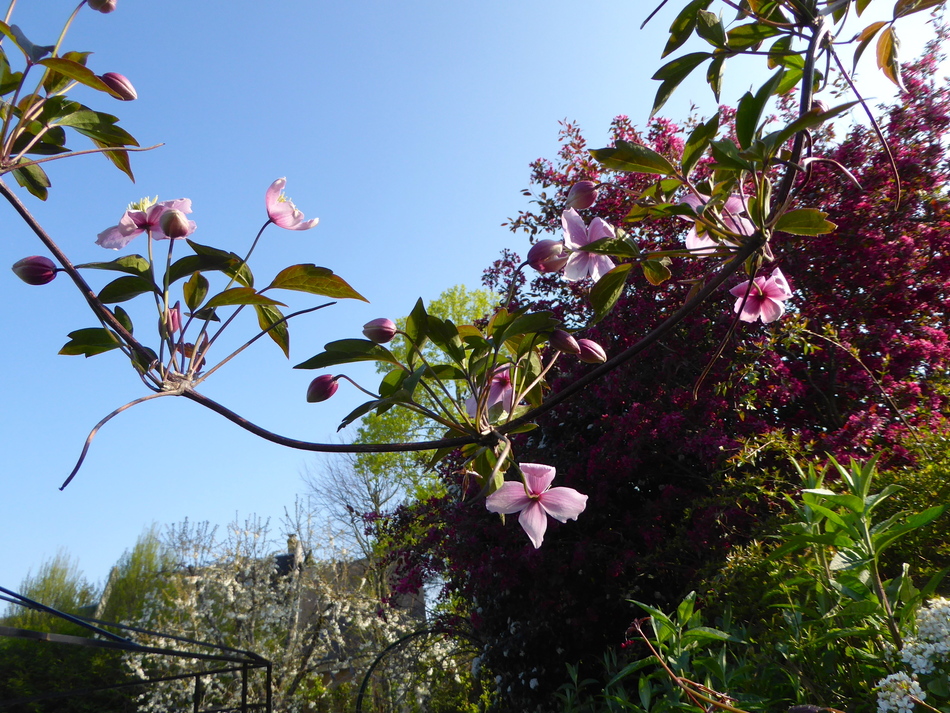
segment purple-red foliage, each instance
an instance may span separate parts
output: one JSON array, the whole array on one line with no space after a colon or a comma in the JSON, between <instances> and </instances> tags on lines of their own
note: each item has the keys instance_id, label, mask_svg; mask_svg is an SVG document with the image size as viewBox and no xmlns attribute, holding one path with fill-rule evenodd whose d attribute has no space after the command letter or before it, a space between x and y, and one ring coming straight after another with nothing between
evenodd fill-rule
<instances>
[{"instance_id":1,"label":"purple-red foliage","mask_svg":"<svg viewBox=\"0 0 950 713\"><path fill-rule=\"evenodd\" d=\"M895 180L887 158L869 129L854 128L841 143L819 145L816 150L850 168L864 187L859 191L829 164L817 164L799 196L800 205L821 207L839 229L822 237L778 236L772 250L795 290L788 315L819 334L829 325L842 345L856 350L864 366L846 351L806 335L817 350L806 349L801 339L777 340L785 321L770 327L740 323L694 399L695 383L731 326L733 300L725 290L682 324L670 338L541 419L538 429L518 439L518 461L556 465L556 485L573 487L589 496L588 507L576 523L550 523L543 547L535 551L511 516L506 525L486 513L483 500L448 498L420 503L400 514L393 526L418 537L399 555L410 586L434 574L444 579L446 596L468 603L467 628L482 648L482 664L502 678L503 706L509 710L545 709L554 688L565 680L565 663L581 661L596 667L606 647L621 644L629 620L642 614L626 598L668 606L688 591L696 573L749 534L770 504L750 493L748 500L716 498L716 475L747 439L780 430L799 435L809 453L865 456L879 449L900 463L908 433L864 367L869 368L909 421L925 429L940 429L947 404L945 372L950 364L947 312L950 295L950 207L943 189L950 178L945 152L950 116L948 90L934 87L932 57L906 70L907 94L884 114L883 125L900 173L903 195L897 208ZM564 124L559 162L540 160L532 164L532 181L555 195L539 194L536 213L522 212L511 226L532 236L557 228L564 195L574 181L588 179L608 183L598 204L582 214L622 224L629 198L647 186L649 177L599 172L576 125ZM683 302L688 286L675 281L700 276L708 264L695 260L673 265L674 281L658 289L641 280L631 285L609 317L581 335L599 342L611 356L634 343ZM534 278L520 298L581 324L585 286L545 274ZM640 141L675 159L682 147L682 129L667 121L654 121L642 136L621 116L612 127L615 138ZM629 226L642 247L680 246L687 224L677 220ZM592 367L564 357L552 382L554 392ZM505 285L518 259L508 253L489 271L488 284Z\"/></svg>"}]
</instances>

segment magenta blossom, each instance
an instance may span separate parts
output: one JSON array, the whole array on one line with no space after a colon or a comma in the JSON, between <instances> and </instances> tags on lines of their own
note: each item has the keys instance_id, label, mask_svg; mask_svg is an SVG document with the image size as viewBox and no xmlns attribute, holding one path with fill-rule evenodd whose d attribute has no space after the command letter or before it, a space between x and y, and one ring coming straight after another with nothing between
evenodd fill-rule
<instances>
[{"instance_id":1,"label":"magenta blossom","mask_svg":"<svg viewBox=\"0 0 950 713\"><path fill-rule=\"evenodd\" d=\"M537 242L528 250L527 261L530 266L539 272L543 273L560 271L567 264L569 257L564 251L563 242L546 239Z\"/></svg>"},{"instance_id":2,"label":"magenta blossom","mask_svg":"<svg viewBox=\"0 0 950 713\"><path fill-rule=\"evenodd\" d=\"M565 245L576 252L571 253L564 270L564 277L569 281L581 280L589 275L596 281L616 266L608 256L577 251L582 247L603 238L614 237L614 228L598 217L593 219L588 227L575 209L571 208L562 213L562 223Z\"/></svg>"},{"instance_id":3,"label":"magenta blossom","mask_svg":"<svg viewBox=\"0 0 950 713\"><path fill-rule=\"evenodd\" d=\"M266 192L265 199L266 209L270 221L282 228L293 230L306 230L318 225L319 219L304 220L304 214L296 208L293 202L282 193L286 183L286 178L279 178L273 182Z\"/></svg>"},{"instance_id":4,"label":"magenta blossom","mask_svg":"<svg viewBox=\"0 0 950 713\"><path fill-rule=\"evenodd\" d=\"M591 207L596 201L599 195L598 186L594 181L584 180L572 185L568 192L566 199L566 207L576 209L586 209Z\"/></svg>"},{"instance_id":5,"label":"magenta blossom","mask_svg":"<svg viewBox=\"0 0 950 713\"><path fill-rule=\"evenodd\" d=\"M46 284L52 281L56 276L58 270L52 260L44 256L31 256L17 261L11 268L17 276L27 284L37 286Z\"/></svg>"},{"instance_id":6,"label":"magenta blossom","mask_svg":"<svg viewBox=\"0 0 950 713\"><path fill-rule=\"evenodd\" d=\"M754 279L751 283L747 281L740 284L730 290L730 294L737 297L734 310L738 314L741 321L750 322L760 319L764 323L769 323L777 320L783 316L785 309L783 302L793 296L790 287L785 277L779 268L775 268L768 278L761 276Z\"/></svg>"},{"instance_id":7,"label":"magenta blossom","mask_svg":"<svg viewBox=\"0 0 950 713\"><path fill-rule=\"evenodd\" d=\"M141 209L130 208L120 219L119 224L99 233L96 243L105 248L118 250L124 248L135 236L148 231L153 239L168 239L161 226L161 219L164 213L171 210L175 210L188 214L192 212L191 200L183 198L169 201L165 201L149 205ZM197 228L195 222L188 220L188 236Z\"/></svg>"},{"instance_id":8,"label":"magenta blossom","mask_svg":"<svg viewBox=\"0 0 950 713\"><path fill-rule=\"evenodd\" d=\"M563 523L570 519L576 520L581 512L585 509L588 497L571 488L563 487L550 488L556 472L553 466L522 462L519 466L524 476L524 483L507 481L486 499L486 506L489 511L502 514L513 514L520 511L519 522L536 549L540 547L547 527L547 515Z\"/></svg>"},{"instance_id":9,"label":"magenta blossom","mask_svg":"<svg viewBox=\"0 0 950 713\"><path fill-rule=\"evenodd\" d=\"M488 387L489 391L485 409L489 409L500 403L505 411L510 413L513 405L514 391L511 379L510 365L503 365L495 369ZM471 417L476 415L478 399L474 396L466 400L466 410Z\"/></svg>"},{"instance_id":10,"label":"magenta blossom","mask_svg":"<svg viewBox=\"0 0 950 713\"><path fill-rule=\"evenodd\" d=\"M746 202L741 196L732 195L725 202L721 210L721 217L723 225L731 232L750 237L755 231L755 227L751 221L742 215L747 212ZM735 243L725 238L721 243L704 230L701 234L697 229L695 222L686 238L686 247L698 256L707 256L713 254L723 244L729 247L735 247ZM696 210L707 203L709 199L705 196L697 196L692 194L685 197L682 202Z\"/></svg>"}]
</instances>

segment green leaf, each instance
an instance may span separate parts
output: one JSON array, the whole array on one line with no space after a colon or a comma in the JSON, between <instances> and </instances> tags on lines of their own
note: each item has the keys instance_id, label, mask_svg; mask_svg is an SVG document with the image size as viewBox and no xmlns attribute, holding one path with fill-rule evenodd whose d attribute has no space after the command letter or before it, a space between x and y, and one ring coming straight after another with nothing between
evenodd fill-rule
<instances>
[{"instance_id":1,"label":"green leaf","mask_svg":"<svg viewBox=\"0 0 950 713\"><path fill-rule=\"evenodd\" d=\"M519 316L493 335L498 340L509 340L516 336L547 331L561 326L561 321L553 317L553 312L543 311Z\"/></svg>"},{"instance_id":2,"label":"green leaf","mask_svg":"<svg viewBox=\"0 0 950 713\"><path fill-rule=\"evenodd\" d=\"M747 149L752 143L760 123L765 106L779 84L784 74L784 70L779 70L764 84L760 88L755 95L747 93L740 99L735 116L736 135L740 146Z\"/></svg>"},{"instance_id":3,"label":"green leaf","mask_svg":"<svg viewBox=\"0 0 950 713\"><path fill-rule=\"evenodd\" d=\"M343 429L362 416L381 406L391 403L391 400L387 399L385 400L375 400L363 403L344 417L337 429L338 431Z\"/></svg>"},{"instance_id":4,"label":"green leaf","mask_svg":"<svg viewBox=\"0 0 950 713\"><path fill-rule=\"evenodd\" d=\"M852 72L856 71L857 64L860 58L873 39L882 28L889 24L887 21L879 21L871 24L864 28L859 34L856 39L857 43L853 56L853 67Z\"/></svg>"},{"instance_id":5,"label":"green leaf","mask_svg":"<svg viewBox=\"0 0 950 713\"><path fill-rule=\"evenodd\" d=\"M145 258L137 254L126 255L109 262L99 262L79 264L75 266L78 269L92 269L118 271L141 277L146 277L149 273L149 263Z\"/></svg>"},{"instance_id":6,"label":"green leaf","mask_svg":"<svg viewBox=\"0 0 950 713\"><path fill-rule=\"evenodd\" d=\"M123 99L122 95L118 94L102 81L96 74L79 62L64 57L42 59L37 64L44 66L55 72L99 91L107 93L118 99Z\"/></svg>"},{"instance_id":7,"label":"green leaf","mask_svg":"<svg viewBox=\"0 0 950 713\"><path fill-rule=\"evenodd\" d=\"M259 325L262 331L266 331L267 335L280 347L286 357L289 358L289 331L287 323L284 316L278 308L272 305L260 304L255 304L254 308L257 315Z\"/></svg>"},{"instance_id":8,"label":"green leaf","mask_svg":"<svg viewBox=\"0 0 950 713\"><path fill-rule=\"evenodd\" d=\"M191 240L186 240L196 254L205 257L220 260L221 267L209 268L204 266L200 269L219 269L227 275L246 287L253 287L254 281L253 276L249 268L238 255L211 247L199 244ZM182 276L194 272L195 268L184 270Z\"/></svg>"},{"instance_id":9,"label":"green leaf","mask_svg":"<svg viewBox=\"0 0 950 713\"><path fill-rule=\"evenodd\" d=\"M260 294L250 287L240 287L226 290L211 298L204 307L207 308L215 308L223 306L248 305L256 305L285 306L285 304L268 297Z\"/></svg>"},{"instance_id":10,"label":"green leaf","mask_svg":"<svg viewBox=\"0 0 950 713\"><path fill-rule=\"evenodd\" d=\"M592 150L590 154L607 168L614 170L671 176L676 176L676 169L664 156L642 145L619 140L614 148L608 148Z\"/></svg>"},{"instance_id":11,"label":"green leaf","mask_svg":"<svg viewBox=\"0 0 950 713\"><path fill-rule=\"evenodd\" d=\"M894 7L893 16L895 20L924 10L943 5L946 0L897 0Z\"/></svg>"},{"instance_id":12,"label":"green leaf","mask_svg":"<svg viewBox=\"0 0 950 713\"><path fill-rule=\"evenodd\" d=\"M627 278L634 263L626 263L613 268L594 284L590 291L589 297L591 304L596 312L590 324L595 324L605 317L612 309L623 292Z\"/></svg>"},{"instance_id":13,"label":"green leaf","mask_svg":"<svg viewBox=\"0 0 950 713\"><path fill-rule=\"evenodd\" d=\"M39 165L31 164L32 165L20 166L12 170L13 176L18 184L39 199L45 201L48 196L48 189L51 184L48 177L44 171ZM25 158L21 162L25 162Z\"/></svg>"},{"instance_id":14,"label":"green leaf","mask_svg":"<svg viewBox=\"0 0 950 713\"><path fill-rule=\"evenodd\" d=\"M691 133L684 146L682 161L682 170L684 176L688 174L700 159L712 140L718 132L719 124L719 112L705 123L698 124Z\"/></svg>"},{"instance_id":15,"label":"green leaf","mask_svg":"<svg viewBox=\"0 0 950 713\"><path fill-rule=\"evenodd\" d=\"M129 155L129 151L117 150L111 151L103 151L102 155L121 171L124 173L134 182L135 178L131 168ZM93 142L98 148L109 148L111 145L94 139Z\"/></svg>"},{"instance_id":16,"label":"green leaf","mask_svg":"<svg viewBox=\"0 0 950 713\"><path fill-rule=\"evenodd\" d=\"M61 355L82 355L88 357L118 348L121 344L111 331L103 328L87 328L74 331L68 334L70 341L65 344L58 353Z\"/></svg>"},{"instance_id":17,"label":"green leaf","mask_svg":"<svg viewBox=\"0 0 950 713\"><path fill-rule=\"evenodd\" d=\"M726 34L721 19L714 13L702 10L697 13L696 20L696 33L710 44L717 48L726 48Z\"/></svg>"},{"instance_id":18,"label":"green leaf","mask_svg":"<svg viewBox=\"0 0 950 713\"><path fill-rule=\"evenodd\" d=\"M747 24L740 25L728 30L726 43L729 49L741 51L752 48L757 48L764 40L779 34L779 30L772 26L755 22Z\"/></svg>"},{"instance_id":19,"label":"green leaf","mask_svg":"<svg viewBox=\"0 0 950 713\"><path fill-rule=\"evenodd\" d=\"M429 320L425 308L423 301L420 297L406 320L406 335L411 343L420 349L427 338L427 333ZM410 365L415 357L415 353L410 347L409 354Z\"/></svg>"},{"instance_id":20,"label":"green leaf","mask_svg":"<svg viewBox=\"0 0 950 713\"><path fill-rule=\"evenodd\" d=\"M653 79L663 81L656 94L650 117L654 116L666 102L678 86L695 68L713 56L709 53L701 52L684 55L673 60L662 67L653 75Z\"/></svg>"},{"instance_id":21,"label":"green leaf","mask_svg":"<svg viewBox=\"0 0 950 713\"><path fill-rule=\"evenodd\" d=\"M837 226L829 221L825 220L827 213L811 208L803 208L788 211L779 218L775 226L776 230L796 235L813 236L821 235L833 232Z\"/></svg>"},{"instance_id":22,"label":"green leaf","mask_svg":"<svg viewBox=\"0 0 950 713\"><path fill-rule=\"evenodd\" d=\"M428 314L428 321L427 330L429 338L458 364L462 364L465 359L465 350L457 328L450 320L443 320Z\"/></svg>"},{"instance_id":23,"label":"green leaf","mask_svg":"<svg viewBox=\"0 0 950 713\"><path fill-rule=\"evenodd\" d=\"M724 64L726 59L726 55L716 55L707 69L706 78L708 84L712 90L716 101L719 103L724 70Z\"/></svg>"},{"instance_id":24,"label":"green leaf","mask_svg":"<svg viewBox=\"0 0 950 713\"><path fill-rule=\"evenodd\" d=\"M672 274L667 266L670 262L667 257L663 260L646 260L642 262L642 267L645 278L653 285L657 286L671 278Z\"/></svg>"},{"instance_id":25,"label":"green leaf","mask_svg":"<svg viewBox=\"0 0 950 713\"><path fill-rule=\"evenodd\" d=\"M17 25L8 25L4 22L0 22L0 32L8 37L21 51L28 60L32 63L36 63L43 57L53 51L54 47L50 46L35 45L26 37Z\"/></svg>"},{"instance_id":26,"label":"green leaf","mask_svg":"<svg viewBox=\"0 0 950 713\"><path fill-rule=\"evenodd\" d=\"M191 277L183 286L183 295L188 308L193 311L197 309L202 303L207 295L209 288L209 281L199 272L194 272Z\"/></svg>"},{"instance_id":27,"label":"green leaf","mask_svg":"<svg viewBox=\"0 0 950 713\"><path fill-rule=\"evenodd\" d=\"M614 256L630 258L638 258L642 252L636 244L627 234L620 237L609 237L600 239L586 245L580 247L578 251Z\"/></svg>"},{"instance_id":28,"label":"green leaf","mask_svg":"<svg viewBox=\"0 0 950 713\"><path fill-rule=\"evenodd\" d=\"M752 170L752 166L739 155L738 149L732 141L727 139L722 139L710 142L711 150L714 161L721 167L732 170Z\"/></svg>"},{"instance_id":29,"label":"green leaf","mask_svg":"<svg viewBox=\"0 0 950 713\"><path fill-rule=\"evenodd\" d=\"M878 39L876 50L877 65L889 80L902 90L905 90L900 74L899 53L900 43L893 25L882 32Z\"/></svg>"},{"instance_id":30,"label":"green leaf","mask_svg":"<svg viewBox=\"0 0 950 713\"><path fill-rule=\"evenodd\" d=\"M123 276L108 284L101 290L98 296L99 300L107 304L116 303L126 301L145 293L158 292L156 286L148 279L138 276Z\"/></svg>"},{"instance_id":31,"label":"green leaf","mask_svg":"<svg viewBox=\"0 0 950 713\"><path fill-rule=\"evenodd\" d=\"M345 363L349 363L361 361L376 361L390 363L398 367L403 367L393 354L383 347L368 340L354 339L346 339L332 342L325 345L325 351L294 367L298 369L318 369Z\"/></svg>"},{"instance_id":32,"label":"green leaf","mask_svg":"<svg viewBox=\"0 0 950 713\"><path fill-rule=\"evenodd\" d=\"M771 133L763 139L771 148L774 156L784 145L788 141L797 133L820 125L828 120L837 116L849 110L860 102L852 101L832 108L824 112L818 111L815 107L803 116L795 120L781 130Z\"/></svg>"},{"instance_id":33,"label":"green leaf","mask_svg":"<svg viewBox=\"0 0 950 713\"><path fill-rule=\"evenodd\" d=\"M311 264L301 264L286 268L277 275L268 288L294 290L339 299L356 299L369 302L341 278L328 269Z\"/></svg>"},{"instance_id":34,"label":"green leaf","mask_svg":"<svg viewBox=\"0 0 950 713\"><path fill-rule=\"evenodd\" d=\"M133 333L133 325L130 317L124 309L118 306L116 306L112 311L117 320L130 334Z\"/></svg>"},{"instance_id":35,"label":"green leaf","mask_svg":"<svg viewBox=\"0 0 950 713\"><path fill-rule=\"evenodd\" d=\"M693 31L696 25L697 13L710 5L711 0L692 0L677 16L670 27L670 35L661 57L666 57L685 43Z\"/></svg>"},{"instance_id":36,"label":"green leaf","mask_svg":"<svg viewBox=\"0 0 950 713\"><path fill-rule=\"evenodd\" d=\"M692 639L701 641L705 640L722 641L738 641L737 637L724 631L709 627L703 626L699 626L686 630L682 635L683 639Z\"/></svg>"}]
</instances>

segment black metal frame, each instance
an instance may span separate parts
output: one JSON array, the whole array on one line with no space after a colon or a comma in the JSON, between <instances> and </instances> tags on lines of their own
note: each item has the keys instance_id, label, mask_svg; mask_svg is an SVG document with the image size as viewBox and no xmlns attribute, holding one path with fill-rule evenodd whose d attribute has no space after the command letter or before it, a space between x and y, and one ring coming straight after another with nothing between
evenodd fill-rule
<instances>
[{"instance_id":1,"label":"black metal frame","mask_svg":"<svg viewBox=\"0 0 950 713\"><path fill-rule=\"evenodd\" d=\"M44 632L0 626L0 637L15 638L55 643L202 660L209 663L218 662L225 666L170 676L142 679L112 685L43 694L32 697L0 702L0 709L10 706L79 696L101 691L143 686L171 680L194 678L194 700L193 713L247 713L258 710L273 713L272 662L252 652L124 625L68 614L42 604L10 590L0 587L0 600L45 613L77 625L100 637L94 638ZM228 708L201 709L202 677L241 671L242 685L242 701L240 707ZM165 638L218 652L208 652L147 646L107 630L104 626L128 632ZM251 703L248 699L248 678L250 671L264 669L266 678L264 703Z\"/></svg>"}]
</instances>

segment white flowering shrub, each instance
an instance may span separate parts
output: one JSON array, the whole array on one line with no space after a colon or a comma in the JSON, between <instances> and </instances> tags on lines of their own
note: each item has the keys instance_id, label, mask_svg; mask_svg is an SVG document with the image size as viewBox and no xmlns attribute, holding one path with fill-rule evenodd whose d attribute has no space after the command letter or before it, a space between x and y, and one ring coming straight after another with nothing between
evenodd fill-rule
<instances>
[{"instance_id":1,"label":"white flowering shrub","mask_svg":"<svg viewBox=\"0 0 950 713\"><path fill-rule=\"evenodd\" d=\"M267 524L252 519L243 526L232 525L223 541L216 540L214 529L184 525L172 529L169 544L178 559L178 571L170 576L165 589L153 593L135 627L252 652L273 663L272 687L274 711L328 711L342 698L350 698L378 653L407 633L424 626L417 612L381 605L367 577L367 564L353 561L314 561L301 543L310 539L291 534L286 551L275 550ZM425 699L424 672L440 665L444 652L415 650L387 657L374 673L371 700L411 710ZM141 711L190 710L194 703L195 679L185 678L150 685L140 699ZM149 654L127 656L127 666L139 678L158 678L218 667L199 660ZM202 709L239 705L241 698L241 674L232 672L202 676L199 696ZM264 702L266 678L262 669L249 676L249 701ZM179 641L151 636L145 643L159 647L195 650Z\"/></svg>"},{"instance_id":2,"label":"white flowering shrub","mask_svg":"<svg viewBox=\"0 0 950 713\"><path fill-rule=\"evenodd\" d=\"M894 655L909 671L899 671L880 680L877 685L878 711L882 713L893 711L905 713L914 709L916 703L923 703L929 694L945 703L950 701L950 665L950 600L939 597L930 600L927 604L916 611L916 631L905 637L902 648Z\"/></svg>"}]
</instances>

